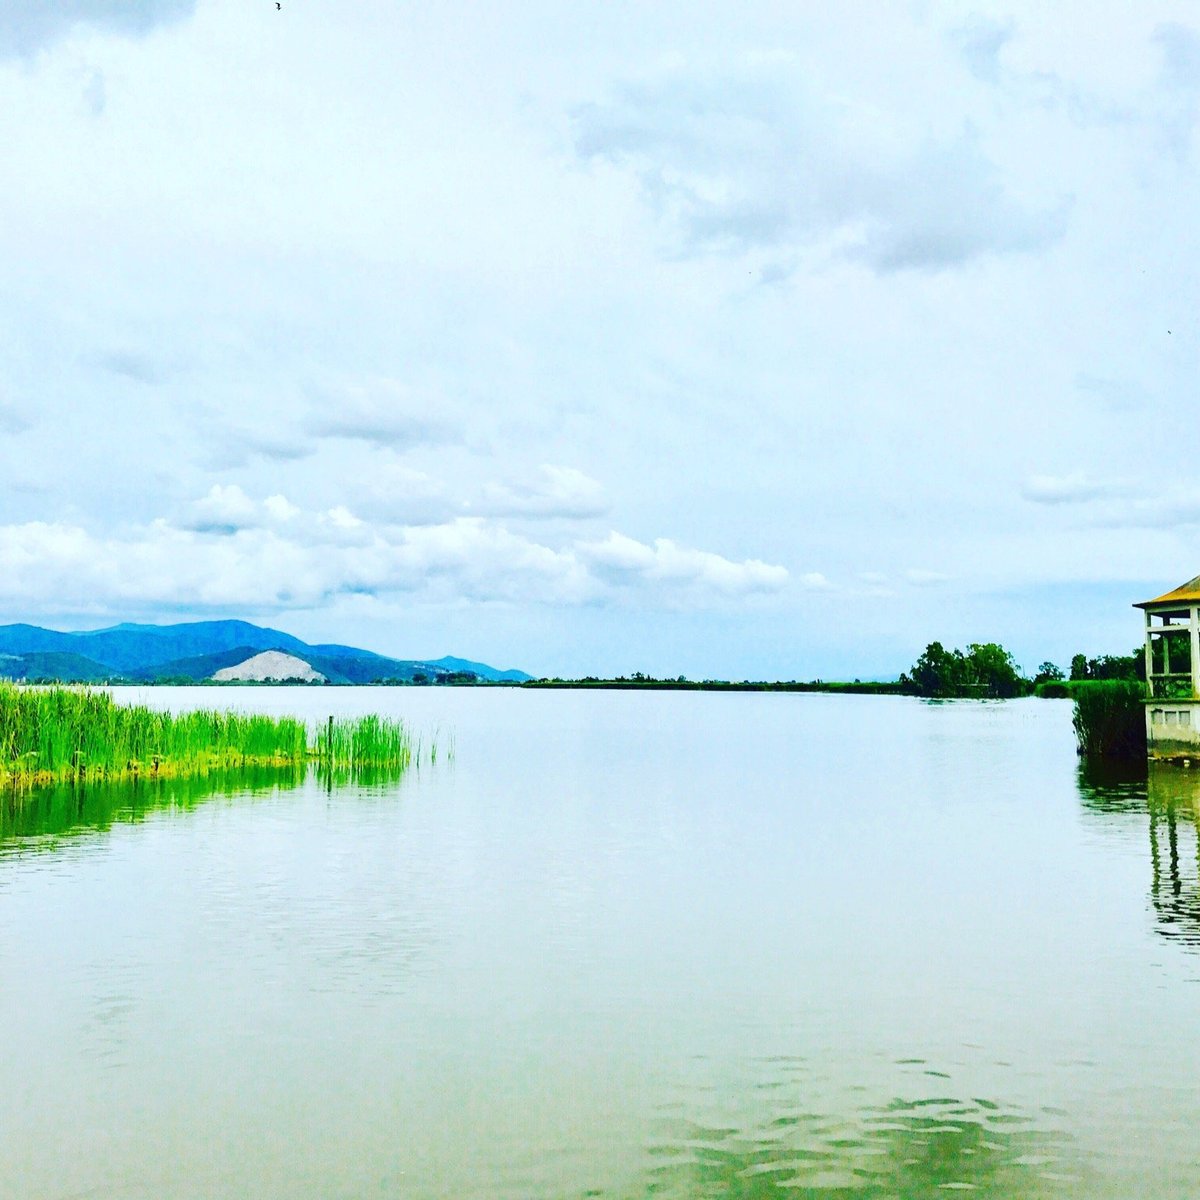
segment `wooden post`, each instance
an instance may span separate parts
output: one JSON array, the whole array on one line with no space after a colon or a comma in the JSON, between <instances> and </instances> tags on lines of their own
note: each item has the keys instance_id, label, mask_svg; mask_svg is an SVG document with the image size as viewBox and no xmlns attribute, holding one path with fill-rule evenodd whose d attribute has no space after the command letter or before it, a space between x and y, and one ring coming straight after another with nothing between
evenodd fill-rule
<instances>
[{"instance_id":1,"label":"wooden post","mask_svg":"<svg viewBox=\"0 0 1200 1200\"><path fill-rule=\"evenodd\" d=\"M1151 629L1152 621L1149 610L1144 610L1145 624L1145 666L1147 686L1147 694L1151 699L1154 695L1153 678L1153 662Z\"/></svg>"},{"instance_id":2,"label":"wooden post","mask_svg":"<svg viewBox=\"0 0 1200 1200\"><path fill-rule=\"evenodd\" d=\"M1200 697L1200 610L1196 605L1192 605L1189 610L1190 641L1191 685L1191 694L1193 698Z\"/></svg>"},{"instance_id":3,"label":"wooden post","mask_svg":"<svg viewBox=\"0 0 1200 1200\"><path fill-rule=\"evenodd\" d=\"M328 763L332 766L332 752L333 738L334 718L331 714L328 718L326 757Z\"/></svg>"}]
</instances>

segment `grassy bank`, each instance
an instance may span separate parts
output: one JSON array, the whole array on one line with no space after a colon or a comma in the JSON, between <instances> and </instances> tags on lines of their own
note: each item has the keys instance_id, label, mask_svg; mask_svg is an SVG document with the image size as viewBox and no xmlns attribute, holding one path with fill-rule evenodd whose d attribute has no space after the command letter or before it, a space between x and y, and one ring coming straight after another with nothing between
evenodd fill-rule
<instances>
[{"instance_id":1,"label":"grassy bank","mask_svg":"<svg viewBox=\"0 0 1200 1200\"><path fill-rule=\"evenodd\" d=\"M164 778L197 777L237 768L298 766L316 760L336 770L408 766L417 748L402 723L373 716L329 721L312 738L305 723L294 718L209 710L175 714L116 703L108 693L73 687L36 688L0 683L0 786L31 786L91 779L110 780L151 775Z\"/></svg>"}]
</instances>

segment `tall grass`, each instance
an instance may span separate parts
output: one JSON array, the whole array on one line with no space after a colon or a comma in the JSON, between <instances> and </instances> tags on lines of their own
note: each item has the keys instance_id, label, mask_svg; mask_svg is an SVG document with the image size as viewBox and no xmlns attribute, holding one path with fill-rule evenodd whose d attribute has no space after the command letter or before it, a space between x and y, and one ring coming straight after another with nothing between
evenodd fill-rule
<instances>
[{"instance_id":1,"label":"tall grass","mask_svg":"<svg viewBox=\"0 0 1200 1200\"><path fill-rule=\"evenodd\" d=\"M1124 759L1145 758L1147 752L1145 722L1145 687L1141 681L1119 680L1074 682L1069 689L1075 704L1073 722L1080 754L1089 758Z\"/></svg>"},{"instance_id":2,"label":"tall grass","mask_svg":"<svg viewBox=\"0 0 1200 1200\"><path fill-rule=\"evenodd\" d=\"M373 716L329 722L311 741L306 723L295 718L210 710L174 714L116 703L108 693L75 687L30 687L0 683L0 784L21 785L153 775L164 777L200 776L233 768L298 765L318 758L327 766L354 770L363 766L404 768L413 760L414 748L404 724Z\"/></svg>"}]
</instances>

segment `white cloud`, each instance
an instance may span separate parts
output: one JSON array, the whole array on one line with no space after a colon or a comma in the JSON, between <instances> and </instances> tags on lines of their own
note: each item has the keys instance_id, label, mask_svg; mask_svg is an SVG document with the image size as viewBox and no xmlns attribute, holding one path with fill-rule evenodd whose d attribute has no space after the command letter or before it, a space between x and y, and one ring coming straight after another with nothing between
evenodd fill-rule
<instances>
[{"instance_id":1,"label":"white cloud","mask_svg":"<svg viewBox=\"0 0 1200 1200\"><path fill-rule=\"evenodd\" d=\"M236 484L225 485L214 484L205 497L193 503L185 527L202 532L234 533L243 528L256 526L261 523L264 514L263 507L254 501Z\"/></svg>"},{"instance_id":2,"label":"white cloud","mask_svg":"<svg viewBox=\"0 0 1200 1200\"><path fill-rule=\"evenodd\" d=\"M397 449L433 444L448 444L462 441L464 434L461 420L443 398L417 392L394 379L375 379L359 383L348 383L322 390L310 414L307 428L313 435L361 441L375 446Z\"/></svg>"},{"instance_id":3,"label":"white cloud","mask_svg":"<svg viewBox=\"0 0 1200 1200\"><path fill-rule=\"evenodd\" d=\"M66 36L78 26L91 26L104 31L129 36L144 35L160 24L180 20L192 14L196 0L6 0L0 7L0 54L30 54Z\"/></svg>"},{"instance_id":4,"label":"white cloud","mask_svg":"<svg viewBox=\"0 0 1200 1200\"><path fill-rule=\"evenodd\" d=\"M11 434L16 434L24 432L33 427L33 422L26 414L13 405L0 402L0 433Z\"/></svg>"},{"instance_id":5,"label":"white cloud","mask_svg":"<svg viewBox=\"0 0 1200 1200\"><path fill-rule=\"evenodd\" d=\"M253 499L237 484L214 484L206 495L189 506L184 517L179 523L180 528L201 533L231 535L243 530L295 524L302 515L302 510L281 494L273 494L261 501Z\"/></svg>"},{"instance_id":6,"label":"white cloud","mask_svg":"<svg viewBox=\"0 0 1200 1200\"><path fill-rule=\"evenodd\" d=\"M909 568L904 573L904 577L910 584L920 587L934 586L948 581L950 577L941 572L920 568Z\"/></svg>"},{"instance_id":7,"label":"white cloud","mask_svg":"<svg viewBox=\"0 0 1200 1200\"><path fill-rule=\"evenodd\" d=\"M245 467L258 460L270 462L291 462L310 457L316 453L317 445L314 438L298 432L261 425L249 425L206 413L200 434L201 456L205 464L213 470L225 471Z\"/></svg>"},{"instance_id":8,"label":"white cloud","mask_svg":"<svg viewBox=\"0 0 1200 1200\"><path fill-rule=\"evenodd\" d=\"M347 489L357 511L368 517L383 523L400 525L437 524L464 513L465 502L452 499L445 483L432 477L428 472L416 469L390 458L383 461L372 461Z\"/></svg>"},{"instance_id":9,"label":"white cloud","mask_svg":"<svg viewBox=\"0 0 1200 1200\"><path fill-rule=\"evenodd\" d=\"M1096 519L1096 525L1103 528L1119 528L1168 530L1192 527L1200 524L1200 491L1193 487L1180 487L1159 495L1137 498L1102 512Z\"/></svg>"},{"instance_id":10,"label":"white cloud","mask_svg":"<svg viewBox=\"0 0 1200 1200\"><path fill-rule=\"evenodd\" d=\"M1022 488L1022 495L1027 501L1047 505L1059 505L1078 504L1122 494L1126 489L1120 484L1092 479L1081 470L1063 476L1045 475L1033 475L1026 480Z\"/></svg>"},{"instance_id":11,"label":"white cloud","mask_svg":"<svg viewBox=\"0 0 1200 1200\"><path fill-rule=\"evenodd\" d=\"M96 535L77 524L36 522L0 526L0 605L38 601L62 611L117 611L128 602L203 610L244 608L256 611L315 606L345 594L416 595L445 602L496 602L562 605L605 602L636 589L639 604L699 607L777 591L787 583L787 570L754 560L737 562L660 538L650 547L613 531L604 542L569 542L555 547L512 531L491 518L463 517L433 525L371 525L343 506L308 514L279 494L257 502L236 485L215 485L178 526L161 519L117 534Z\"/></svg>"},{"instance_id":12,"label":"white cloud","mask_svg":"<svg viewBox=\"0 0 1200 1200\"><path fill-rule=\"evenodd\" d=\"M999 81L1001 73L999 59L1001 51L1013 38L1015 31L1015 22L1011 19L1000 21L977 15L953 33L953 40L957 43L971 73L984 82L995 84Z\"/></svg>"},{"instance_id":13,"label":"white cloud","mask_svg":"<svg viewBox=\"0 0 1200 1200\"><path fill-rule=\"evenodd\" d=\"M1010 193L1000 169L989 159L976 132L968 125L952 136L932 137L927 127L898 125L896 116L853 105L842 94L817 92L806 79L801 64L784 57L744 61L738 73L676 69L652 83L626 86L610 100L581 107L575 113L577 151L585 160L605 161L635 174L647 199L675 234L680 254L795 248L824 249L882 272L953 267L983 254L1034 251L1062 237L1067 213L1059 194L1032 204Z\"/></svg>"},{"instance_id":14,"label":"white cloud","mask_svg":"<svg viewBox=\"0 0 1200 1200\"><path fill-rule=\"evenodd\" d=\"M481 501L476 507L480 512L503 516L522 516L536 518L556 518L583 519L601 516L609 509L603 486L578 469L544 464L533 479L488 485L484 490Z\"/></svg>"},{"instance_id":15,"label":"white cloud","mask_svg":"<svg viewBox=\"0 0 1200 1200\"><path fill-rule=\"evenodd\" d=\"M730 597L779 592L788 582L788 571L783 567L752 559L736 562L713 553L681 547L669 539L658 538L649 546L613 530L604 541L582 543L577 547L581 557L600 574L619 586L633 584L668 584L703 590Z\"/></svg>"},{"instance_id":16,"label":"white cloud","mask_svg":"<svg viewBox=\"0 0 1200 1200\"><path fill-rule=\"evenodd\" d=\"M300 515L301 510L281 495L277 494L266 498L263 503L263 508L270 519L275 522L285 522L293 520Z\"/></svg>"}]
</instances>

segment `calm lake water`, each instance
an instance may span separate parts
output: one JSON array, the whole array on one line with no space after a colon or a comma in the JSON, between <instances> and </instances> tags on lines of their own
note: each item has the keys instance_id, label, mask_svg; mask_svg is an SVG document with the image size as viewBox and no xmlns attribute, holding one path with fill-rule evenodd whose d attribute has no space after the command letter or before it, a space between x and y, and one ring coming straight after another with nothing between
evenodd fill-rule
<instances>
[{"instance_id":1,"label":"calm lake water","mask_svg":"<svg viewBox=\"0 0 1200 1200\"><path fill-rule=\"evenodd\" d=\"M0 1197L192 1198L927 1197L1194 1197L1200 1194L1200 888L1196 820L1200 775L1168 770L1132 783L1080 777L1066 702L924 703L903 698L439 689L154 689L129 695L172 707L225 703L321 718L331 712L388 711L456 750L396 783L331 788L264 777L222 788L47 796L0 808Z\"/></svg>"}]
</instances>

